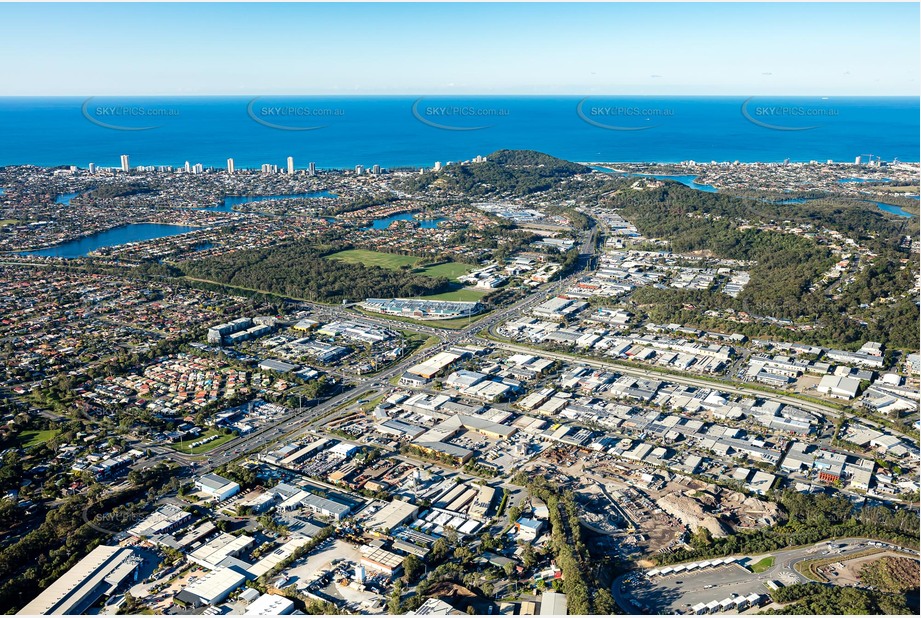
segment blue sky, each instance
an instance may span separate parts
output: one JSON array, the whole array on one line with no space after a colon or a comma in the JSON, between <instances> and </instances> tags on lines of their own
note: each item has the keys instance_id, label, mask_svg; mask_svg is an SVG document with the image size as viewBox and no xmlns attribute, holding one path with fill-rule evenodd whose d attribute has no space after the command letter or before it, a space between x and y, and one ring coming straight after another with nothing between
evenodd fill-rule
<instances>
[{"instance_id":1,"label":"blue sky","mask_svg":"<svg viewBox=\"0 0 921 618\"><path fill-rule=\"evenodd\" d=\"M918 3L630 4L0 4L0 95L215 94L658 94L918 95L919 7Z\"/></svg>"}]
</instances>

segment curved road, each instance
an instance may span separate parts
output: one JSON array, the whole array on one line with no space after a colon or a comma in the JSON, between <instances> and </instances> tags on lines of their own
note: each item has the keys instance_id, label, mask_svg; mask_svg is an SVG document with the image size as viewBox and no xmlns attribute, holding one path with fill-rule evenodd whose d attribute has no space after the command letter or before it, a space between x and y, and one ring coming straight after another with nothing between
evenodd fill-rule
<instances>
[{"instance_id":1,"label":"curved road","mask_svg":"<svg viewBox=\"0 0 921 618\"><path fill-rule=\"evenodd\" d=\"M778 581L786 585L812 581L796 571L795 565L803 561L838 556L845 557L868 549L867 544L873 539L861 538L831 539L807 546L756 555L735 556L737 561L752 564L768 556L774 557L774 564L768 569L758 574L752 573L738 564L717 568L659 577L653 582L642 578L633 585L634 594L622 589L623 581L638 575L636 570L620 576L612 582L611 592L619 606L628 613L635 613L647 604L651 613L675 613L701 602L718 601L735 594L767 593L766 581ZM889 544L880 550L890 549L907 553L914 557L919 556L916 551ZM829 554L828 543L841 546ZM639 598L639 606L634 604L634 598ZM661 603L657 606L653 605L657 600Z\"/></svg>"}]
</instances>

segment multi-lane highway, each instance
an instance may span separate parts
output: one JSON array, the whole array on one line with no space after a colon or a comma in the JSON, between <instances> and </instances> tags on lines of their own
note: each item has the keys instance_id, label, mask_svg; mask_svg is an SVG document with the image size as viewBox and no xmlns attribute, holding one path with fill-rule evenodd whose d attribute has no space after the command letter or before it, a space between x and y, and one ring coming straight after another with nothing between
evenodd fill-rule
<instances>
[{"instance_id":1,"label":"multi-lane highway","mask_svg":"<svg viewBox=\"0 0 921 618\"><path fill-rule=\"evenodd\" d=\"M356 386L315 406L297 411L286 417L267 424L252 433L226 443L203 456L186 455L160 445L147 445L159 458L167 457L183 464L195 466L197 471L203 472L244 456L284 437L295 437L305 432L313 423L349 401L368 394L370 398L389 387L388 380L403 373L407 368L453 345L464 343L486 343L512 352L534 354L567 362L573 362L640 378L659 379L678 384L715 389L732 394L754 397L765 397L831 418L837 418L841 413L832 406L780 394L767 394L760 390L729 382L716 382L692 376L661 372L655 368L641 369L615 362L589 359L520 344L494 342L481 338L481 332L495 334L494 329L512 314L523 312L567 288L590 264L596 249L597 228L583 234L578 267L573 274L559 280L545 284L514 304L498 309L460 329L446 329L420 323L411 323L358 313L345 306L329 306L303 302L321 319L362 320L390 329L410 330L438 337L442 342L403 359L376 375L367 377L336 375L351 382Z\"/></svg>"},{"instance_id":2,"label":"multi-lane highway","mask_svg":"<svg viewBox=\"0 0 921 618\"><path fill-rule=\"evenodd\" d=\"M525 310L564 288L587 267L596 247L596 233L594 229L584 234L579 263L575 273L561 280L544 284L520 301L482 317L463 328L454 330L435 327L421 323L409 323L355 312L344 306L329 306L306 302L300 305L310 308L316 316L325 319L353 320L358 319L391 329L410 330L435 336L441 339L441 343L405 358L376 375L364 377L356 376L348 379L357 385L315 406L304 409L265 425L251 433L223 444L204 455L188 455L159 444L140 445L154 453L146 465L166 458L194 468L197 473L204 473L255 451L262 450L268 445L283 438L295 438L308 430L313 422L346 403L367 394L380 392L389 387L388 381L413 365L453 345L474 340L477 334L496 325L513 313Z\"/></svg>"}]
</instances>

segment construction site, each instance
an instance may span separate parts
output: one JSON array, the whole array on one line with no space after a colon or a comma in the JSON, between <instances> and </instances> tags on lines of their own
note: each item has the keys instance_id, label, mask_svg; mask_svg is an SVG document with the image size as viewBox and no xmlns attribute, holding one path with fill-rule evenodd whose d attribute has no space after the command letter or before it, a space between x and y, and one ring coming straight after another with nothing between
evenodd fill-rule
<instances>
[{"instance_id":1,"label":"construction site","mask_svg":"<svg viewBox=\"0 0 921 618\"><path fill-rule=\"evenodd\" d=\"M715 538L726 536L738 530L753 529L776 524L781 514L776 504L744 493L654 467L616 462L602 456L577 454L570 449L558 449L544 452L537 463L569 479L570 486L576 494L584 525L596 533L616 537L620 542L618 550L623 556L638 559L672 551L685 542L688 534L704 528Z\"/></svg>"}]
</instances>

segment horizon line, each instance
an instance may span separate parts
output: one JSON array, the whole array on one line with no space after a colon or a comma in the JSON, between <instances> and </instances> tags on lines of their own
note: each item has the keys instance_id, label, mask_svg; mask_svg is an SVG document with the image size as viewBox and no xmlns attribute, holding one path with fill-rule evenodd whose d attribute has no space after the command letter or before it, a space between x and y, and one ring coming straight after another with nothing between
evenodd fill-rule
<instances>
[{"instance_id":1,"label":"horizon line","mask_svg":"<svg viewBox=\"0 0 921 618\"><path fill-rule=\"evenodd\" d=\"M186 98L205 97L236 98L269 97L337 97L341 98L424 97L603 97L651 97L672 98L676 97L699 98L775 97L807 98L911 98L921 100L921 94L826 94L760 93L700 94L683 93L665 94L621 93L481 93L474 92L456 93L432 93L406 92L404 93L265 93L261 94L247 93L197 93L193 94L173 93L117 93L95 94L0 94L0 99L17 98L84 98L107 97L167 97Z\"/></svg>"}]
</instances>

